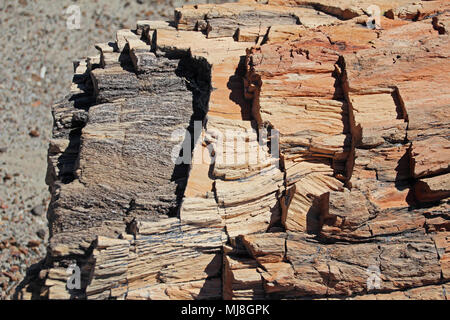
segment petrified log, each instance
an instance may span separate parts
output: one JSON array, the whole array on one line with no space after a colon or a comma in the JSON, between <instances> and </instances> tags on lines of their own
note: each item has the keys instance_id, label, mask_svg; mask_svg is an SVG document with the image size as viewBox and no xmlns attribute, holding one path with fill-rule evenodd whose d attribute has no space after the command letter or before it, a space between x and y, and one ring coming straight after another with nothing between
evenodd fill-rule
<instances>
[{"instance_id":1,"label":"petrified log","mask_svg":"<svg viewBox=\"0 0 450 320\"><path fill-rule=\"evenodd\" d=\"M47 255L41 269L21 292L21 298L153 299L264 299L268 298L407 299L448 299L450 270L449 163L450 50L448 1L354 1L246 0L236 4L186 6L175 10L174 21L139 21L135 30L119 30L114 43L96 45L100 55L76 63L71 93L53 107L54 127L50 144L47 181L53 196L48 215L51 236ZM82 284L76 288L68 285L67 267L79 266ZM379 6L381 29L371 28L368 6Z\"/></svg>"}]
</instances>

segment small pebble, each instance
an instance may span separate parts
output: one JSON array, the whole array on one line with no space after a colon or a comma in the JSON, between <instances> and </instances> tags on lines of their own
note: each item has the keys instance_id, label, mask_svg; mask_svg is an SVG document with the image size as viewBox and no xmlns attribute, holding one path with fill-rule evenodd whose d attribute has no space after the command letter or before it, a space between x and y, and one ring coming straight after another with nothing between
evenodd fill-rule
<instances>
[{"instance_id":1,"label":"small pebble","mask_svg":"<svg viewBox=\"0 0 450 320\"><path fill-rule=\"evenodd\" d=\"M18 248L14 246L10 248L10 255L14 257L16 257L20 256L20 252Z\"/></svg>"},{"instance_id":2,"label":"small pebble","mask_svg":"<svg viewBox=\"0 0 450 320\"><path fill-rule=\"evenodd\" d=\"M39 131L38 131L34 129L30 131L29 134L31 137L39 137L40 135Z\"/></svg>"},{"instance_id":3,"label":"small pebble","mask_svg":"<svg viewBox=\"0 0 450 320\"><path fill-rule=\"evenodd\" d=\"M32 215L37 216L41 216L44 212L44 207L42 205L38 205L34 207L31 211Z\"/></svg>"},{"instance_id":4,"label":"small pebble","mask_svg":"<svg viewBox=\"0 0 450 320\"><path fill-rule=\"evenodd\" d=\"M15 272L14 274L10 272L3 272L4 275L8 277L11 281L17 281L18 279L17 275L16 274Z\"/></svg>"},{"instance_id":5,"label":"small pebble","mask_svg":"<svg viewBox=\"0 0 450 320\"><path fill-rule=\"evenodd\" d=\"M41 243L41 241L39 240L32 240L28 241L28 242L27 246L31 248L38 247Z\"/></svg>"},{"instance_id":6,"label":"small pebble","mask_svg":"<svg viewBox=\"0 0 450 320\"><path fill-rule=\"evenodd\" d=\"M44 240L46 233L47 232L43 229L39 229L36 233L39 238L43 240Z\"/></svg>"},{"instance_id":7,"label":"small pebble","mask_svg":"<svg viewBox=\"0 0 450 320\"><path fill-rule=\"evenodd\" d=\"M28 249L24 247L20 246L19 249L19 251L25 255L29 254L28 253Z\"/></svg>"},{"instance_id":8,"label":"small pebble","mask_svg":"<svg viewBox=\"0 0 450 320\"><path fill-rule=\"evenodd\" d=\"M10 272L16 273L15 272L19 271L19 266L15 265L10 268Z\"/></svg>"}]
</instances>

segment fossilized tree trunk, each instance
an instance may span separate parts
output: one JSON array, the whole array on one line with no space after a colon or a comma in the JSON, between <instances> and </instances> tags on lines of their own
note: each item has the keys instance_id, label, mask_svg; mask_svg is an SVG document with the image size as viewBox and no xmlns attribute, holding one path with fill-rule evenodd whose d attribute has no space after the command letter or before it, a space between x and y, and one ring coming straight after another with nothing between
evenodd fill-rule
<instances>
[{"instance_id":1,"label":"fossilized tree trunk","mask_svg":"<svg viewBox=\"0 0 450 320\"><path fill-rule=\"evenodd\" d=\"M267 298L414 299L447 299L449 290L449 239L450 151L449 136L450 84L449 3L445 1L328 1L270 0L233 4L188 6L175 10L175 22L139 21L136 30L119 30L114 43L96 45L100 54L76 65L72 92L53 108L54 128L49 150L48 184L53 197L48 214L51 240L43 269L23 291L23 297L112 299L263 299ZM172 132L184 132L184 144L192 155L192 164L175 164L172 158L179 156ZM66 268L72 264L80 265L83 281L80 289L66 288ZM377 4L383 14L380 30L365 27L367 6ZM368 286L368 279L375 275L378 281L374 287ZM278 136L280 145L272 144Z\"/></svg>"}]
</instances>

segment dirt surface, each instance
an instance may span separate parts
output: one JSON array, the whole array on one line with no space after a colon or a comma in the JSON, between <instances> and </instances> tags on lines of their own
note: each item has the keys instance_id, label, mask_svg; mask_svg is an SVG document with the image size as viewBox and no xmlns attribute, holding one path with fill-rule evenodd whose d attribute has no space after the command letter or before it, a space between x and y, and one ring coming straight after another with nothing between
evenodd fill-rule
<instances>
[{"instance_id":1,"label":"dirt surface","mask_svg":"<svg viewBox=\"0 0 450 320\"><path fill-rule=\"evenodd\" d=\"M138 0L130 1L108 0L55 1L48 0L8 0L0 2L0 54L1 58L0 77L0 299L10 299L16 287L23 278L28 267L42 260L45 256L48 233L46 214L50 196L45 181L47 165L47 150L52 126L51 105L69 92L73 69L72 61L77 59L96 54L94 43L109 41L115 37L115 31L122 28L133 28L137 20L148 19L171 19L173 15L173 8L186 4L212 2L224 2L203 0L191 1ZM81 13L79 28L72 29L68 28L67 22L70 17L67 10L72 5L77 5Z\"/></svg>"}]
</instances>

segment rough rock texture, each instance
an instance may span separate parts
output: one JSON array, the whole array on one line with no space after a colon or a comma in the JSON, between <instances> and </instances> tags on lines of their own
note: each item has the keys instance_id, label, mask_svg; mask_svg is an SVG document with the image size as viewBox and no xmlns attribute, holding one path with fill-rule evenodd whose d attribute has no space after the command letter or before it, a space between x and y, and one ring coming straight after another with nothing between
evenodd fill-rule
<instances>
[{"instance_id":1,"label":"rough rock texture","mask_svg":"<svg viewBox=\"0 0 450 320\"><path fill-rule=\"evenodd\" d=\"M77 65L71 95L54 107L55 128L49 151L48 183L53 196L49 215L51 239L44 267L21 292L22 298L148 299L255 299L278 298L307 299L447 299L449 272L449 121L446 114L450 101L448 72L450 71L447 1L420 2L416 11L408 1L300 1L274 1L263 3L247 1L236 4L187 6L175 10L174 22L139 21L135 30L118 30L115 43L97 45L99 55ZM385 15L378 30L365 27L368 5L377 4ZM68 289L66 268L74 263L81 267L81 289ZM186 157L193 159L188 164L177 161ZM174 132L182 133L176 140Z\"/></svg>"}]
</instances>

